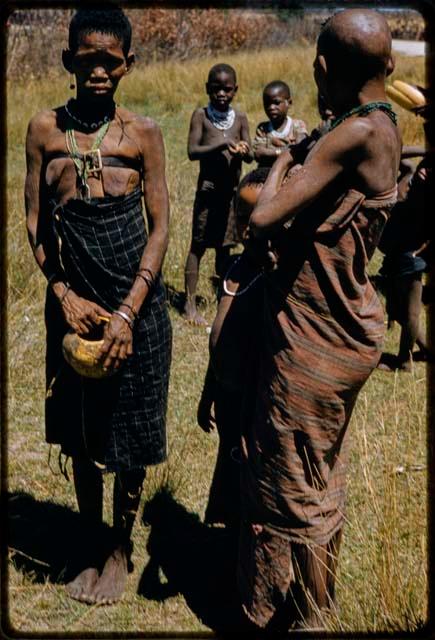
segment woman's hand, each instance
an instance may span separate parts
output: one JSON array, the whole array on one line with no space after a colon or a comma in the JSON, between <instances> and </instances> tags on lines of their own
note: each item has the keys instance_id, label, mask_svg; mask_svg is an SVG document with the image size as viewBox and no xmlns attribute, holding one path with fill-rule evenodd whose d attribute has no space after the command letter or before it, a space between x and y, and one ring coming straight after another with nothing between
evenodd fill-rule
<instances>
[{"instance_id":1,"label":"woman's hand","mask_svg":"<svg viewBox=\"0 0 435 640\"><path fill-rule=\"evenodd\" d=\"M78 334L87 335L92 328L102 322L101 316L103 317L110 318L111 314L99 305L91 301L85 299L77 295L72 289L67 289L60 298L60 301L64 317L69 326Z\"/></svg>"},{"instance_id":2,"label":"woman's hand","mask_svg":"<svg viewBox=\"0 0 435 640\"><path fill-rule=\"evenodd\" d=\"M203 393L200 400L198 407L197 416L197 422L200 427L204 432L208 433L214 430L216 425L216 422L214 414L212 410L213 404L213 400L207 393Z\"/></svg>"},{"instance_id":3,"label":"woman's hand","mask_svg":"<svg viewBox=\"0 0 435 640\"><path fill-rule=\"evenodd\" d=\"M105 328L103 345L101 349L101 358L103 361L103 367L110 369L118 369L124 360L133 354L133 338L132 329L128 322L123 318L115 313L111 315L110 321Z\"/></svg>"}]
</instances>

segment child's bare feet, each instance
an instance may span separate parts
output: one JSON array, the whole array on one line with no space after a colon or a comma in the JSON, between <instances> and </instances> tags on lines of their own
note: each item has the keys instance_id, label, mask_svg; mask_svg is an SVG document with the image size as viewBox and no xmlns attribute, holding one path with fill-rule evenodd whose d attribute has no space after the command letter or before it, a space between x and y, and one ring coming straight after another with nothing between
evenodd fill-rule
<instances>
[{"instance_id":1,"label":"child's bare feet","mask_svg":"<svg viewBox=\"0 0 435 640\"><path fill-rule=\"evenodd\" d=\"M77 577L66 585L66 591L71 598L81 601L81 602L92 603L93 601L92 593L99 577L98 570L94 567L90 567L80 572Z\"/></svg>"},{"instance_id":2,"label":"child's bare feet","mask_svg":"<svg viewBox=\"0 0 435 640\"><path fill-rule=\"evenodd\" d=\"M205 318L199 313L195 305L190 303L186 303L183 314L184 318L191 324L198 326L203 326L208 328L209 324Z\"/></svg>"},{"instance_id":3,"label":"child's bare feet","mask_svg":"<svg viewBox=\"0 0 435 640\"><path fill-rule=\"evenodd\" d=\"M112 604L120 600L124 592L128 571L128 558L126 550L124 546L120 546L113 551L107 559L102 572L93 589L91 596L91 602L95 604L104 605Z\"/></svg>"}]
</instances>

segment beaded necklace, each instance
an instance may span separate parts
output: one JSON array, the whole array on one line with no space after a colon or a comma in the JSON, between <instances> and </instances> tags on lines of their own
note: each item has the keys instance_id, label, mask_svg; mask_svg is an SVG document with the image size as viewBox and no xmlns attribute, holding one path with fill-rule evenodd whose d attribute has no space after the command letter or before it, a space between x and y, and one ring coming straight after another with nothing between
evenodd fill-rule
<instances>
[{"instance_id":1,"label":"beaded necklace","mask_svg":"<svg viewBox=\"0 0 435 640\"><path fill-rule=\"evenodd\" d=\"M392 108L391 104L387 102L378 101L374 101L361 105L352 109L336 119L332 123L329 130L331 131L342 122L348 118L354 115L365 116L372 112L376 110L380 110L384 112L391 120L397 126L397 117L395 113Z\"/></svg>"},{"instance_id":2,"label":"beaded necklace","mask_svg":"<svg viewBox=\"0 0 435 640\"><path fill-rule=\"evenodd\" d=\"M111 121L113 118L113 113L108 114L102 119L96 122L91 122L91 123L84 121L80 119L71 112L71 108L74 101L73 99L70 99L64 106L66 112L69 118L73 120L82 126L86 128L95 130L100 128L104 124ZM115 105L112 106L116 109Z\"/></svg>"},{"instance_id":3,"label":"beaded necklace","mask_svg":"<svg viewBox=\"0 0 435 640\"><path fill-rule=\"evenodd\" d=\"M233 126L235 119L235 112L233 108L229 107L226 111L222 112L216 109L209 103L206 108L208 116L213 126L222 132L225 138L227 134L224 132L229 129Z\"/></svg>"},{"instance_id":4,"label":"beaded necklace","mask_svg":"<svg viewBox=\"0 0 435 640\"><path fill-rule=\"evenodd\" d=\"M99 147L110 126L110 119L98 129L97 134L90 150L82 154L80 153L72 126L68 126L66 130L66 146L69 154L73 161L76 168L77 175L80 182L80 189L79 194L81 199L89 201L90 197L90 188L87 181L89 176L100 177L102 172L102 164L101 153Z\"/></svg>"}]
</instances>

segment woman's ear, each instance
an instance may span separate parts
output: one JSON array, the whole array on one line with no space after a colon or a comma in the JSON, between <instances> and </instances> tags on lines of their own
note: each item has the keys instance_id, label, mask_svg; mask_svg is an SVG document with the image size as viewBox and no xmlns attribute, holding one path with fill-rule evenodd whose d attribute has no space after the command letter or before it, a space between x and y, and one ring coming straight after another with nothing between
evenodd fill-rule
<instances>
[{"instance_id":1,"label":"woman's ear","mask_svg":"<svg viewBox=\"0 0 435 640\"><path fill-rule=\"evenodd\" d=\"M135 62L135 56L134 54L130 52L126 59L126 74L130 73Z\"/></svg>"},{"instance_id":2,"label":"woman's ear","mask_svg":"<svg viewBox=\"0 0 435 640\"><path fill-rule=\"evenodd\" d=\"M388 77L394 71L395 67L395 57L391 54L388 60L386 67L386 76Z\"/></svg>"},{"instance_id":3,"label":"woman's ear","mask_svg":"<svg viewBox=\"0 0 435 640\"><path fill-rule=\"evenodd\" d=\"M324 74L326 75L328 70L327 67L327 63L325 58L324 55L320 54L318 56L318 62L321 69Z\"/></svg>"},{"instance_id":4,"label":"woman's ear","mask_svg":"<svg viewBox=\"0 0 435 640\"><path fill-rule=\"evenodd\" d=\"M62 62L65 69L70 73L72 73L72 52L68 49L64 49L62 52Z\"/></svg>"}]
</instances>

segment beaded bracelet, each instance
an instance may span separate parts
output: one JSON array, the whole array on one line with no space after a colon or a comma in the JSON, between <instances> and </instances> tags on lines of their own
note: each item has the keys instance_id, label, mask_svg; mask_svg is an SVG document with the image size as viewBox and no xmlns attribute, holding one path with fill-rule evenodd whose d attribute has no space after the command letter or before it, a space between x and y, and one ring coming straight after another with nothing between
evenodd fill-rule
<instances>
[{"instance_id":1,"label":"beaded bracelet","mask_svg":"<svg viewBox=\"0 0 435 640\"><path fill-rule=\"evenodd\" d=\"M133 329L133 324L130 317L125 313L121 311L117 310L115 310L114 309L113 314L115 314L122 318L128 325L131 330Z\"/></svg>"},{"instance_id":2,"label":"beaded bracelet","mask_svg":"<svg viewBox=\"0 0 435 640\"><path fill-rule=\"evenodd\" d=\"M131 305L127 303L124 302L120 304L120 306L124 306L130 309L135 319L137 319L138 315L138 314L134 307Z\"/></svg>"}]
</instances>

